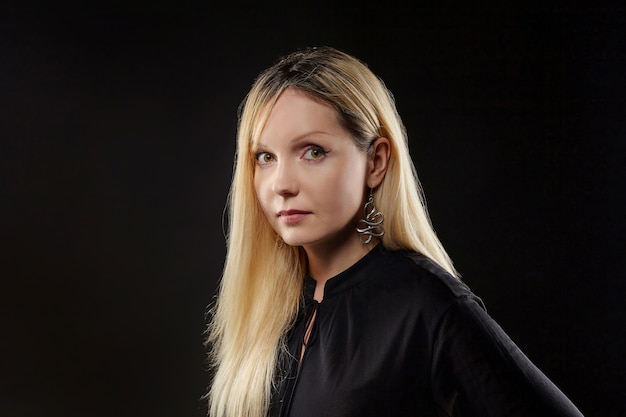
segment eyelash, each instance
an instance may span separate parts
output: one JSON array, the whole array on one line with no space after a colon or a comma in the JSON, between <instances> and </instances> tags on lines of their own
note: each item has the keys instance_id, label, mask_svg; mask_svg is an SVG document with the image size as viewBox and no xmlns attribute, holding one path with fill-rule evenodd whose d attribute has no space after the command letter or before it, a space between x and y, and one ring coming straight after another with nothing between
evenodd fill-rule
<instances>
[{"instance_id":1,"label":"eyelash","mask_svg":"<svg viewBox=\"0 0 626 417\"><path fill-rule=\"evenodd\" d=\"M316 145L311 145L304 151L303 159L310 161L316 161L321 159L325 157L329 152L320 146ZM255 154L254 160L260 165L265 165L270 163L276 158L272 154L268 152L263 151ZM309 157L305 157L309 154L314 151L321 153L318 157L313 157L312 155ZM268 156L273 159L270 161L264 161L260 158L264 158L264 156Z\"/></svg>"},{"instance_id":2,"label":"eyelash","mask_svg":"<svg viewBox=\"0 0 626 417\"><path fill-rule=\"evenodd\" d=\"M259 152L255 154L255 161L260 165L264 165L269 163L272 161L266 161L262 162L261 159L264 155L267 155L273 158L275 157L271 154L267 152Z\"/></svg>"},{"instance_id":3,"label":"eyelash","mask_svg":"<svg viewBox=\"0 0 626 417\"><path fill-rule=\"evenodd\" d=\"M316 151L320 152L320 156L319 157L315 157L305 158L303 159L312 160L317 160L321 159L327 155L329 151L328 151L321 147L316 145L310 145L306 150L304 154L305 156L311 152Z\"/></svg>"}]
</instances>

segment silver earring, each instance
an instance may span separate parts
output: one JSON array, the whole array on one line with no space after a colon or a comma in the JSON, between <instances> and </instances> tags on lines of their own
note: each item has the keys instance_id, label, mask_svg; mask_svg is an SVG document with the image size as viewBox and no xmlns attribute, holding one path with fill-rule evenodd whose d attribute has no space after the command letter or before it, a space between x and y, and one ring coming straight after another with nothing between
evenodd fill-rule
<instances>
[{"instance_id":1,"label":"silver earring","mask_svg":"<svg viewBox=\"0 0 626 417\"><path fill-rule=\"evenodd\" d=\"M372 190L370 188L370 193L367 201L364 206L364 212L365 218L358 221L356 229L360 236L360 239L363 244L371 243L372 237L381 237L385 234L382 224L384 220L384 216L376 207L374 202Z\"/></svg>"}]
</instances>

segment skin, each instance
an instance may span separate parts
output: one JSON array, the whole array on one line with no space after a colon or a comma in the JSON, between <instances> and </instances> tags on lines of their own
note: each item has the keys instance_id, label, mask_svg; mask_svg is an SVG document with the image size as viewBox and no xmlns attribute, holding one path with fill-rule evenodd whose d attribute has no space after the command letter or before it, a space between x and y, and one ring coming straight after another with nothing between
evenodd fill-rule
<instances>
[{"instance_id":1,"label":"skin","mask_svg":"<svg viewBox=\"0 0 626 417\"><path fill-rule=\"evenodd\" d=\"M288 245L303 246L308 258L309 273L317 282L314 299L322 301L325 281L351 266L375 246L376 241L364 246L355 230L356 223L362 216L366 193L380 184L386 172L390 148L387 138L379 138L374 142L372 155L368 158L367 154L357 148L349 133L341 125L333 108L296 89L289 88L280 95L261 133L257 147L254 183L256 194L263 210L273 228Z\"/></svg>"}]
</instances>

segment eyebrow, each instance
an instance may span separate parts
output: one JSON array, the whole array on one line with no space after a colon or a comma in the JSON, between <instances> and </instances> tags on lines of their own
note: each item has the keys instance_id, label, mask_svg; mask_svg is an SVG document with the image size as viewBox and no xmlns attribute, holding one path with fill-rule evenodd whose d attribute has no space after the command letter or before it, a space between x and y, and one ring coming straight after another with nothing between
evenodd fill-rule
<instances>
[{"instance_id":1,"label":"eyebrow","mask_svg":"<svg viewBox=\"0 0 626 417\"><path fill-rule=\"evenodd\" d=\"M317 130L307 132L297 136L291 139L291 144L297 145L301 142L306 140L312 136L320 135L327 136L332 136L330 133ZM261 141L257 141L252 144L251 150L255 151L259 149L267 149L272 148Z\"/></svg>"}]
</instances>

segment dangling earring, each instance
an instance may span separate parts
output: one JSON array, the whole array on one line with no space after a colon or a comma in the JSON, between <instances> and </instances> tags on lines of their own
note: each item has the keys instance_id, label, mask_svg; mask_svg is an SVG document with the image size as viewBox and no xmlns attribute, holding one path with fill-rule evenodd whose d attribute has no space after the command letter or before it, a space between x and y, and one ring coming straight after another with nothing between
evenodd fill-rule
<instances>
[{"instance_id":1,"label":"dangling earring","mask_svg":"<svg viewBox=\"0 0 626 417\"><path fill-rule=\"evenodd\" d=\"M384 220L384 216L376 207L374 201L372 188L370 191L368 199L364 206L364 212L365 218L358 221L356 229L360 236L360 239L363 244L371 243L372 237L381 237L385 234L382 224ZM365 227L359 227L363 223Z\"/></svg>"},{"instance_id":2,"label":"dangling earring","mask_svg":"<svg viewBox=\"0 0 626 417\"><path fill-rule=\"evenodd\" d=\"M284 241L280 235L278 234L276 234L275 237L275 243L277 248L280 249L284 246Z\"/></svg>"}]
</instances>

